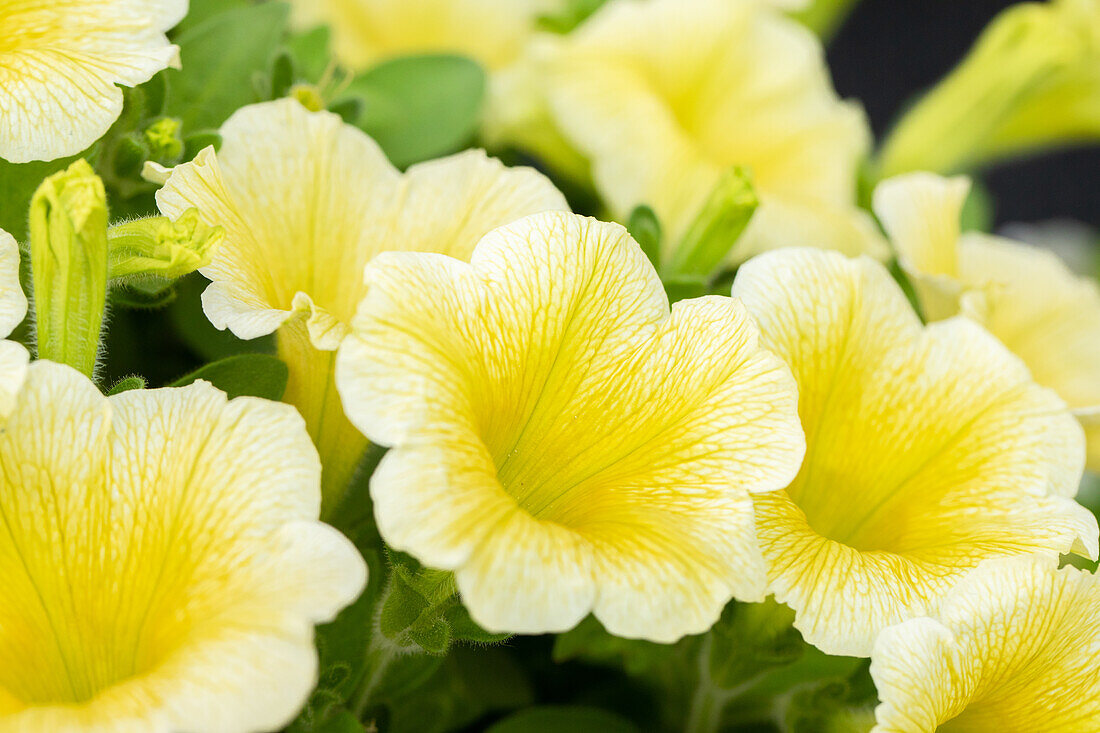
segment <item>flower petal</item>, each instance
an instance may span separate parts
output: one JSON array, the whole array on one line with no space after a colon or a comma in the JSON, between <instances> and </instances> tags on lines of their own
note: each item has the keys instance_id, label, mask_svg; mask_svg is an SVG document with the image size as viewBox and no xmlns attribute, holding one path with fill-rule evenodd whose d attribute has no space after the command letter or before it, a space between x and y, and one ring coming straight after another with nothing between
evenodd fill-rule
<instances>
[{"instance_id":1,"label":"flower petal","mask_svg":"<svg viewBox=\"0 0 1100 733\"><path fill-rule=\"evenodd\" d=\"M231 401L203 381L182 389L130 391L108 399L74 370L45 362L32 364L15 411L0 434L0 503L5 521L0 528L0 549L7 601L0 615L0 684L13 706L0 730L45 731L74 729L111 731L250 730L279 728L293 717L314 685L317 664L311 626L330 619L363 589L365 564L345 537L318 522L320 466L300 418L290 407L248 397Z\"/></svg>"},{"instance_id":2,"label":"flower petal","mask_svg":"<svg viewBox=\"0 0 1100 733\"><path fill-rule=\"evenodd\" d=\"M1082 430L1057 395L1034 384L1025 366L980 326L961 318L922 328L898 287L879 264L814 250L787 250L761 256L743 266L733 288L760 323L763 343L790 363L800 387L800 413L807 438L807 456L797 480L783 493L756 497L757 529L776 597L797 610L797 626L810 642L830 653L867 655L876 632L890 624L934 609L952 580L984 558L1034 552L1096 554L1096 519L1072 501L1085 459Z\"/></svg>"},{"instance_id":3,"label":"flower petal","mask_svg":"<svg viewBox=\"0 0 1100 733\"><path fill-rule=\"evenodd\" d=\"M156 198L161 211L173 218L196 206L207 223L224 227L227 237L203 272L213 282L204 297L204 309L213 323L246 339L270 333L296 313L306 318L316 349L331 350L337 347L365 290L362 267L378 253L389 250L423 250L467 257L480 237L494 227L538 211L568 208L564 199L547 179L529 168L509 169L477 150L412 167L404 177L386 159L380 148L366 135L327 112L310 112L291 99L248 106L235 113L222 129L223 145L219 152L203 151L193 162L176 167Z\"/></svg>"},{"instance_id":4,"label":"flower petal","mask_svg":"<svg viewBox=\"0 0 1100 733\"><path fill-rule=\"evenodd\" d=\"M946 597L938 618L914 619L884 631L875 644L871 668L882 702L877 709L875 733L920 733L947 728L971 731L1045 731L1065 733L1096 729L1100 722L1100 701L1086 692L1100 686L1100 672L1095 662L1095 651L1100 642L1100 584L1094 575L1069 567L1059 570L1053 558L1026 557L985 562Z\"/></svg>"},{"instance_id":5,"label":"flower petal","mask_svg":"<svg viewBox=\"0 0 1100 733\"><path fill-rule=\"evenodd\" d=\"M981 287L984 294L983 324L1027 364L1036 382L1055 390L1072 408L1086 410L1100 406L1100 289L1093 279L1077 276L1054 254L1032 246L997 237L969 233L959 244L960 274L965 282ZM1094 425L1088 425L1088 464L1091 470L1100 470L1100 434Z\"/></svg>"},{"instance_id":6,"label":"flower petal","mask_svg":"<svg viewBox=\"0 0 1100 733\"><path fill-rule=\"evenodd\" d=\"M19 277L20 259L18 244L10 234L0 228L0 338L8 336L23 319L27 310L27 300L22 290Z\"/></svg>"},{"instance_id":7,"label":"flower petal","mask_svg":"<svg viewBox=\"0 0 1100 733\"><path fill-rule=\"evenodd\" d=\"M758 347L755 329L741 306L729 298L710 298L678 304L672 311L651 265L621 227L562 213L543 213L498 229L480 242L469 265L437 255L385 254L367 267L368 292L337 357L337 385L349 417L372 440L393 447L370 486L380 530L389 543L436 567L454 570L474 619L492 628L531 631L569 628L592 609L612 633L665 641L709 627L729 597L761 597L763 568L751 529L748 492L777 490L794 475L803 449L790 376L778 360Z\"/></svg>"},{"instance_id":8,"label":"flower petal","mask_svg":"<svg viewBox=\"0 0 1100 733\"><path fill-rule=\"evenodd\" d=\"M19 163L35 160L49 160L79 153L101 137L122 112L123 96L117 85L134 86L146 81L157 72L178 63L178 48L169 44L164 32L186 12L186 0L162 0L152 3L136 0L96 0L89 2L59 4L45 0L32 0L0 9L0 23L5 29L5 48L0 53L0 128L5 131L0 140L0 158Z\"/></svg>"},{"instance_id":9,"label":"flower petal","mask_svg":"<svg viewBox=\"0 0 1100 733\"><path fill-rule=\"evenodd\" d=\"M621 221L640 203L654 207L671 242L678 242L693 221L722 172L735 165L749 168L763 201L799 210L805 225L786 226L774 235L758 230L747 241L745 257L766 246L829 246L837 241L847 249L882 254L882 240L855 207L856 168L871 141L861 110L838 100L829 83L820 43L809 31L761 3L714 0L650 0L646 2L609 2L568 37L537 50L552 117L566 138L590 160L597 189ZM821 229L831 232L822 242Z\"/></svg>"}]
</instances>

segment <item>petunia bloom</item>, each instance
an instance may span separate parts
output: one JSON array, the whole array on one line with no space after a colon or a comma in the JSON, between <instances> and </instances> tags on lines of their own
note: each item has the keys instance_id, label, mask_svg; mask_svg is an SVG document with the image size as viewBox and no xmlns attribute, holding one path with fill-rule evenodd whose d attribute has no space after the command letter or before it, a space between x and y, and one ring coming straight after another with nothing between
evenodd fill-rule
<instances>
[{"instance_id":1,"label":"petunia bloom","mask_svg":"<svg viewBox=\"0 0 1100 733\"><path fill-rule=\"evenodd\" d=\"M78 2L29 1L0 3L0 28L4 29L0 51L0 158L19 163L35 160L49 160L79 153L101 137L121 114L124 96L117 85L136 86L167 67L179 67L178 48L168 42L165 33L187 14L188 0L86 0Z\"/></svg>"},{"instance_id":2,"label":"petunia bloom","mask_svg":"<svg viewBox=\"0 0 1100 733\"><path fill-rule=\"evenodd\" d=\"M979 325L968 319L956 318L924 327L885 267L867 258L849 259L837 253L790 248L762 255L742 267L732 288L761 326L761 343L789 363L799 386L799 410L807 441L807 455L797 479L783 492L754 495L757 530L776 598L796 610L796 626L808 641L828 653L867 656L878 631L902 620L934 612L949 587L983 559L1029 553L1097 555L1097 523L1091 513L1073 501L1084 466L1083 431L1057 394L1034 383L1025 365Z\"/></svg>"},{"instance_id":3,"label":"petunia bloom","mask_svg":"<svg viewBox=\"0 0 1100 733\"><path fill-rule=\"evenodd\" d=\"M1100 472L1100 422L1095 417L1100 408L1100 289L1094 279L1077 276L1052 252L1006 238L976 233L960 234L961 207L970 186L966 178L947 179L924 172L899 176L879 184L874 197L875 210L894 243L902 266L913 280L927 318L934 320L962 313L979 321L1027 364L1035 381L1056 391L1080 416L1086 428L1089 468Z\"/></svg>"},{"instance_id":4,"label":"petunia bloom","mask_svg":"<svg viewBox=\"0 0 1100 733\"><path fill-rule=\"evenodd\" d=\"M527 147L576 174L588 165L597 190L616 218L624 222L636 206L647 203L658 214L672 249L677 245L726 171L736 165L749 168L762 203L731 256L740 261L774 247L804 245L882 256L887 252L869 217L855 206L857 168L869 149L870 135L863 113L856 105L840 101L831 85L819 41L809 30L758 0L611 0L575 31L563 37L543 37L517 67L496 83L487 125L490 137Z\"/></svg>"},{"instance_id":5,"label":"petunia bloom","mask_svg":"<svg viewBox=\"0 0 1100 733\"><path fill-rule=\"evenodd\" d=\"M551 211L499 228L480 241L469 264L441 255L386 253L367 266L368 290L337 357L337 386L350 419L373 441L390 447L370 486L380 533L387 542L432 567L454 571L460 595L476 621L489 630L525 633L564 631L591 612L615 635L666 642L710 628L729 599L762 600L765 570L753 535L750 493L780 489L795 475L804 447L789 370L773 355L758 346L756 328L739 302L722 296L683 301L671 308L650 261L621 226Z\"/></svg>"},{"instance_id":6,"label":"petunia bloom","mask_svg":"<svg viewBox=\"0 0 1100 733\"><path fill-rule=\"evenodd\" d=\"M363 68L388 58L407 54L451 52L470 56L490 69L497 69L513 61L535 30L539 16L552 9L553 0L292 0L295 21L300 25L327 24L332 28L335 53L342 62L353 68Z\"/></svg>"},{"instance_id":7,"label":"petunia bloom","mask_svg":"<svg viewBox=\"0 0 1100 733\"><path fill-rule=\"evenodd\" d=\"M232 400L204 382L180 389L132 391L108 398L76 370L46 361L33 363L0 437L0 580L5 592L0 611L0 731L26 733L69 731L170 733L213 730L237 733L277 729L288 722L306 700L318 672L312 625L329 620L356 596L365 584L365 564L348 540L318 520L320 466L300 417L288 406L251 398Z\"/></svg>"},{"instance_id":8,"label":"petunia bloom","mask_svg":"<svg viewBox=\"0 0 1100 733\"><path fill-rule=\"evenodd\" d=\"M962 62L905 113L883 145L880 163L882 175L891 176L921 169L946 174L966 171L1024 153L1100 139L1100 0L1050 0L1046 2L1015 2L994 18Z\"/></svg>"},{"instance_id":9,"label":"petunia bloom","mask_svg":"<svg viewBox=\"0 0 1100 733\"><path fill-rule=\"evenodd\" d=\"M224 228L225 238L202 273L213 281L203 295L204 311L214 325L247 340L278 331L278 351L291 368L286 400L300 409L319 448L325 468L326 508L338 498L367 443L345 419L331 380L334 354L364 293L363 266L378 253L388 250L433 251L467 259L481 236L493 228L538 211L568 208L564 198L544 176L528 168L511 169L475 150L414 166L402 175L368 136L328 112L310 112L291 99L249 106L236 112L222 128L223 145L217 154L209 147L192 162L175 168L156 198L162 213L175 219L194 206L207 224Z\"/></svg>"},{"instance_id":10,"label":"petunia bloom","mask_svg":"<svg viewBox=\"0 0 1100 733\"><path fill-rule=\"evenodd\" d=\"M18 245L11 235L0 228L0 339L7 337L24 318L27 308L27 301L20 284L19 275L20 258ZM25 376L29 355L23 346L13 341L0 340L0 420L12 410L16 393Z\"/></svg>"},{"instance_id":11,"label":"petunia bloom","mask_svg":"<svg viewBox=\"0 0 1100 733\"><path fill-rule=\"evenodd\" d=\"M965 731L969 733L1077 733L1100 730L1100 668L1095 661L1100 644L1100 578L1072 567L1058 568L1054 559L1027 557L993 561L981 566L949 593L935 618L914 619L885 630L876 642L870 669L881 698L874 733L932 733L936 731Z\"/></svg>"}]
</instances>

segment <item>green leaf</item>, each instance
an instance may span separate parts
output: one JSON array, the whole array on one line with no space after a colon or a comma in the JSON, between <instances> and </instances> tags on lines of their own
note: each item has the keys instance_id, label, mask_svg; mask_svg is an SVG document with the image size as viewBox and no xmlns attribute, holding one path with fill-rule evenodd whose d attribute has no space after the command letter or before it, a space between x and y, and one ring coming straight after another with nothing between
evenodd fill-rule
<instances>
[{"instance_id":1,"label":"green leaf","mask_svg":"<svg viewBox=\"0 0 1100 733\"><path fill-rule=\"evenodd\" d=\"M540 29L559 34L565 34L571 32L581 24L604 4L607 0L561 0L555 7L554 12L538 17L538 25Z\"/></svg>"},{"instance_id":2,"label":"green leaf","mask_svg":"<svg viewBox=\"0 0 1100 733\"><path fill-rule=\"evenodd\" d=\"M145 389L147 385L146 380L140 376L134 375L122 379L116 382L108 391L108 395L115 395L134 390Z\"/></svg>"},{"instance_id":3,"label":"green leaf","mask_svg":"<svg viewBox=\"0 0 1100 733\"><path fill-rule=\"evenodd\" d=\"M403 168L414 163L448 154L464 148L474 136L478 127L486 85L486 75L477 63L465 57L453 55L423 55L402 57L383 62L355 78L347 89L346 96L363 98L365 109L359 125L378 142L396 166Z\"/></svg>"},{"instance_id":4,"label":"green leaf","mask_svg":"<svg viewBox=\"0 0 1100 733\"><path fill-rule=\"evenodd\" d=\"M73 162L86 154L86 152L79 155L47 162L33 162L22 164L16 164L0 159L0 226L18 241L23 242L27 240L30 201L34 193L45 178L66 168Z\"/></svg>"},{"instance_id":5,"label":"green leaf","mask_svg":"<svg viewBox=\"0 0 1100 733\"><path fill-rule=\"evenodd\" d=\"M110 302L114 305L137 310L154 310L164 308L176 300L176 292L173 288L171 281L154 278L146 278L112 288L110 295Z\"/></svg>"},{"instance_id":6,"label":"green leaf","mask_svg":"<svg viewBox=\"0 0 1100 733\"><path fill-rule=\"evenodd\" d=\"M652 208L646 205L640 205L634 209L628 220L627 227L628 231L632 237L639 245L655 268L660 268L660 257L662 237L662 232L659 220Z\"/></svg>"},{"instance_id":7,"label":"green leaf","mask_svg":"<svg viewBox=\"0 0 1100 733\"><path fill-rule=\"evenodd\" d=\"M174 30L172 35L177 36L187 30L204 22L213 17L238 8L245 8L251 5L251 0L190 0L188 14Z\"/></svg>"},{"instance_id":8,"label":"green leaf","mask_svg":"<svg viewBox=\"0 0 1100 733\"><path fill-rule=\"evenodd\" d=\"M287 40L286 45L295 62L297 71L302 78L311 83L315 84L319 83L332 62L331 45L331 30L326 26L319 26L305 32L294 34Z\"/></svg>"},{"instance_id":9,"label":"green leaf","mask_svg":"<svg viewBox=\"0 0 1100 733\"><path fill-rule=\"evenodd\" d=\"M317 733L367 733L368 729L361 723L349 712L345 710L341 711L313 730Z\"/></svg>"},{"instance_id":10,"label":"green leaf","mask_svg":"<svg viewBox=\"0 0 1100 733\"><path fill-rule=\"evenodd\" d=\"M288 7L281 3L266 3L259 5L247 5L210 17L179 35L176 41L181 50L182 70L170 71L167 113L182 120L186 129L217 128L237 109L256 100L252 88L253 74L266 71L279 46L287 24Z\"/></svg>"},{"instance_id":11,"label":"green leaf","mask_svg":"<svg viewBox=\"0 0 1100 733\"><path fill-rule=\"evenodd\" d=\"M638 733L639 729L631 722L621 717L598 708L574 706L547 706L530 708L516 713L486 729L486 733Z\"/></svg>"},{"instance_id":12,"label":"green leaf","mask_svg":"<svg viewBox=\"0 0 1100 733\"><path fill-rule=\"evenodd\" d=\"M288 373L286 365L276 357L260 354L243 354L225 359L205 366L178 380L169 386L182 387L201 379L209 382L227 394L230 399L240 396L254 396L276 401L281 399L286 388Z\"/></svg>"}]
</instances>

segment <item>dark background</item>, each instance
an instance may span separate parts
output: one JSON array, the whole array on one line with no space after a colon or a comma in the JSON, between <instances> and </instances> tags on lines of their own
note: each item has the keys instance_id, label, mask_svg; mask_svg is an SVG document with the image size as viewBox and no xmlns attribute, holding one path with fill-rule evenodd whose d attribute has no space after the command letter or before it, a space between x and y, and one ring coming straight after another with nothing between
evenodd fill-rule
<instances>
[{"instance_id":1,"label":"dark background","mask_svg":"<svg viewBox=\"0 0 1100 733\"><path fill-rule=\"evenodd\" d=\"M862 100L879 141L908 102L947 73L965 54L984 27L1001 10L1015 3L1005 0L861 0L830 43L828 54L836 88L841 95ZM1073 218L1100 228L1100 146L1055 151L1030 159L1012 161L987 171L981 176L996 198L997 222Z\"/></svg>"}]
</instances>

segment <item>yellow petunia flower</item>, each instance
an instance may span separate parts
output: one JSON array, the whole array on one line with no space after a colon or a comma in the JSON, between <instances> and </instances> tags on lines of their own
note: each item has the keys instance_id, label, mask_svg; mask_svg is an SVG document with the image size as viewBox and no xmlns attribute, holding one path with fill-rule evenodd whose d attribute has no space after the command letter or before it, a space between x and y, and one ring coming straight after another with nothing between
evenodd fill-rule
<instances>
[{"instance_id":1,"label":"yellow petunia flower","mask_svg":"<svg viewBox=\"0 0 1100 733\"><path fill-rule=\"evenodd\" d=\"M934 321L960 312L979 321L1027 364L1036 382L1056 391L1079 414L1087 430L1089 468L1100 472L1100 421L1095 416L1100 407L1100 289L1095 280L1075 275L1054 253L1000 237L976 233L960 234L960 213L970 185L966 178L945 179L925 172L895 177L880 184L875 191L875 211L893 240L902 266L914 281L927 318Z\"/></svg>"},{"instance_id":2,"label":"yellow petunia flower","mask_svg":"<svg viewBox=\"0 0 1100 733\"><path fill-rule=\"evenodd\" d=\"M612 0L567 37L542 37L522 64L496 83L488 121L489 138L528 147L574 173L584 167L562 150L572 148L590 165L595 186L615 217L624 221L638 204L649 204L657 213L674 250L725 172L735 165L749 168L762 202L732 256L739 261L779 246L806 245L884 256L886 250L869 217L855 207L857 168L869 149L870 135L863 113L856 105L840 101L831 86L820 42L809 30L758 0Z\"/></svg>"},{"instance_id":3,"label":"yellow petunia flower","mask_svg":"<svg viewBox=\"0 0 1100 733\"><path fill-rule=\"evenodd\" d=\"M102 136L122 112L123 96L117 85L134 86L144 82L163 69L179 66L178 48L168 42L165 33L186 15L189 0L21 0L0 3L0 131L0 157L15 163L60 158L82 151Z\"/></svg>"},{"instance_id":4,"label":"yellow petunia flower","mask_svg":"<svg viewBox=\"0 0 1100 733\"><path fill-rule=\"evenodd\" d=\"M337 385L350 418L372 440L391 447L370 483L376 517L384 540L430 566L453 571L463 600L478 623L493 631L536 633L568 630L591 611L615 635L665 642L708 629L730 597L760 601L764 590L764 567L752 532L751 492L779 490L795 475L804 447L789 369L757 344L757 330L739 302L720 296L682 302L671 308L653 267L622 227L566 213L551 212L528 217L486 235L468 264L444 256L394 253L380 256L366 268L369 288L338 355Z\"/></svg>"},{"instance_id":5,"label":"yellow petunia flower","mask_svg":"<svg viewBox=\"0 0 1100 733\"><path fill-rule=\"evenodd\" d=\"M881 698L874 733L932 733L936 731L965 731L969 733L1077 733L1100 730L1100 666L1096 664L1100 640L1100 581L1096 576L1068 566L1059 570L1054 559L1029 557L992 561L978 568L948 595L935 618L914 619L884 631L876 643L870 669Z\"/></svg>"},{"instance_id":6,"label":"yellow petunia flower","mask_svg":"<svg viewBox=\"0 0 1100 733\"><path fill-rule=\"evenodd\" d=\"M290 407L247 397L231 401L205 382L180 389L132 391L108 398L75 370L45 361L32 363L15 408L0 432L0 586L5 590L0 612L0 729L3 733L224 731L230 733L276 729L289 722L307 698L318 672L312 625L330 619L364 588L366 569L354 548L340 533L318 521L320 466L299 416Z\"/></svg>"},{"instance_id":7,"label":"yellow petunia flower","mask_svg":"<svg viewBox=\"0 0 1100 733\"><path fill-rule=\"evenodd\" d=\"M1100 139L1100 0L1050 0L1046 2L1023 2L1010 5L991 22L962 62L904 115L884 144L880 157L881 174L887 177L921 169L947 174L970 170L1009 157L1038 150Z\"/></svg>"},{"instance_id":8,"label":"yellow petunia flower","mask_svg":"<svg viewBox=\"0 0 1100 733\"><path fill-rule=\"evenodd\" d=\"M19 274L20 255L18 245L11 235L0 228L0 339L7 337L22 322L27 310L27 300L20 285ZM13 407L16 394L25 376L29 355L23 346L13 341L0 340L0 419L6 417Z\"/></svg>"},{"instance_id":9,"label":"yellow petunia flower","mask_svg":"<svg viewBox=\"0 0 1100 733\"><path fill-rule=\"evenodd\" d=\"M1079 425L1056 394L1033 383L1026 366L980 326L962 317L924 327L884 267L867 258L850 260L840 254L808 249L790 249L762 255L740 268L733 290L760 324L762 345L787 360L799 385L799 411L807 438L807 455L798 478L783 492L754 495L757 530L776 598L796 610L796 626L810 642L828 653L867 656L878 631L901 620L933 612L956 579L985 558L1036 552L1097 554L1097 525L1093 515L1073 501L1084 465L1084 439Z\"/></svg>"},{"instance_id":10,"label":"yellow petunia flower","mask_svg":"<svg viewBox=\"0 0 1100 733\"><path fill-rule=\"evenodd\" d=\"M247 340L277 331L279 352L291 370L285 400L300 409L319 448L325 469L326 509L345 487L367 443L346 420L331 380L334 354L365 291L362 267L378 253L389 250L433 251L467 259L481 236L497 226L538 211L568 208L564 198L545 177L528 168L511 169L475 150L414 166L402 175L369 137L328 112L311 113L291 99L249 106L235 113L221 130L224 142L218 153L206 148L190 163L175 168L156 198L162 212L173 219L195 206L206 223L224 228L225 238L202 273L212 281L203 296L203 308L213 324Z\"/></svg>"},{"instance_id":11,"label":"yellow petunia flower","mask_svg":"<svg viewBox=\"0 0 1100 733\"><path fill-rule=\"evenodd\" d=\"M524 44L535 31L539 16L553 9L556 0L291 0L294 21L304 27L325 23L332 28L335 53L342 62L353 68L364 68L388 58L409 54L449 52L467 55L491 70L500 68L513 61L520 53Z\"/></svg>"}]
</instances>

